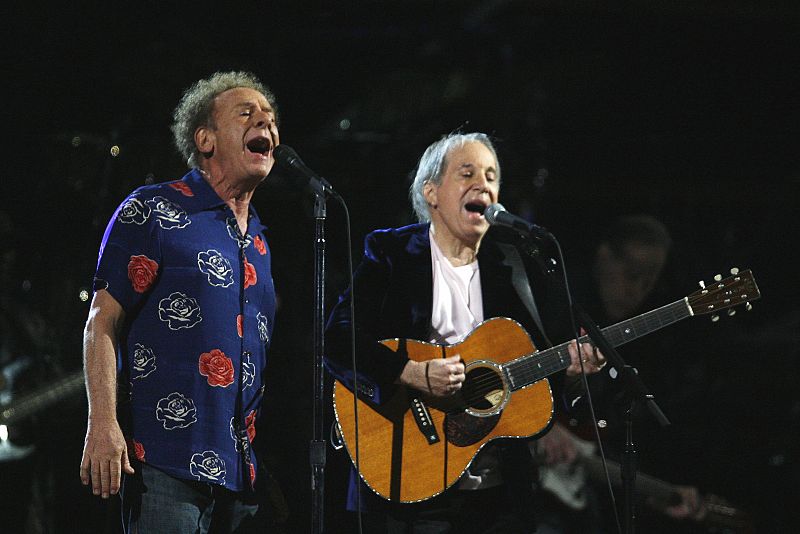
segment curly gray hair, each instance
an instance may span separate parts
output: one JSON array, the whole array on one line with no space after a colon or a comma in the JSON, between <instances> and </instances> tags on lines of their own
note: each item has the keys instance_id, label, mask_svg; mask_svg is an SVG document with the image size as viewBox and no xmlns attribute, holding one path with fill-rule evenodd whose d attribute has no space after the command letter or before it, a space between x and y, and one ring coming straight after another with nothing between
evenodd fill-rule
<instances>
[{"instance_id":1,"label":"curly gray hair","mask_svg":"<svg viewBox=\"0 0 800 534\"><path fill-rule=\"evenodd\" d=\"M455 148L460 147L469 142L480 142L488 148L494 157L497 167L496 172L498 181L501 178L500 166L494 146L489 136L483 133L476 132L467 134L457 133L452 133L433 143L426 149L419 161L414 179L409 191L409 197L419 222L430 222L429 208L423 192L426 183L441 184L442 176L447 164L447 155Z\"/></svg>"},{"instance_id":2,"label":"curly gray hair","mask_svg":"<svg viewBox=\"0 0 800 534\"><path fill-rule=\"evenodd\" d=\"M241 87L253 89L261 93L275 110L277 122L277 109L274 95L254 74L242 71L231 71L227 72L216 72L211 77L197 81L185 91L173 115L173 123L171 127L177 149L186 160L190 169L199 166L199 153L195 144L194 137L195 132L200 126L207 125L213 127L214 99L220 94L228 90Z\"/></svg>"}]
</instances>

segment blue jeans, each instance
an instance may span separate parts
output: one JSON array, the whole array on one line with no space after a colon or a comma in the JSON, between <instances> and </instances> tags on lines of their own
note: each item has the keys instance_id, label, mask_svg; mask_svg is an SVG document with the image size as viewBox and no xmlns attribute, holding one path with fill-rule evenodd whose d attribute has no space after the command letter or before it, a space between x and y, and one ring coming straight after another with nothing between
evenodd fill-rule
<instances>
[{"instance_id":1,"label":"blue jeans","mask_svg":"<svg viewBox=\"0 0 800 534\"><path fill-rule=\"evenodd\" d=\"M125 475L121 489L123 530L127 534L173 533L180 534L216 534L243 533L255 531L255 516L259 507L253 493L235 492L211 484L174 478L153 467L137 462L134 466L136 473L130 476Z\"/></svg>"}]
</instances>

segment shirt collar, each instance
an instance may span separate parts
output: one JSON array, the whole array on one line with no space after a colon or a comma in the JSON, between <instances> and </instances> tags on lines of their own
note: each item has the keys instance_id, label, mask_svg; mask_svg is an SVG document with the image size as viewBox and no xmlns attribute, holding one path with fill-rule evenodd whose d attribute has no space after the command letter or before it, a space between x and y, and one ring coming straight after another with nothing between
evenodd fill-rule
<instances>
[{"instance_id":1,"label":"shirt collar","mask_svg":"<svg viewBox=\"0 0 800 534\"><path fill-rule=\"evenodd\" d=\"M199 169L195 168L185 174L181 180L188 186L192 193L192 196L183 200L182 205L185 210L189 213L195 213L226 205L204 178Z\"/></svg>"},{"instance_id":2,"label":"shirt collar","mask_svg":"<svg viewBox=\"0 0 800 534\"><path fill-rule=\"evenodd\" d=\"M188 185L194 196L184 199L181 204L184 209L190 214L222 207L227 207L225 201L221 199L204 177L201 171L197 168L194 168L180 179ZM257 235L267 228L261 222L251 202L248 208L249 213L248 232L253 235Z\"/></svg>"}]
</instances>

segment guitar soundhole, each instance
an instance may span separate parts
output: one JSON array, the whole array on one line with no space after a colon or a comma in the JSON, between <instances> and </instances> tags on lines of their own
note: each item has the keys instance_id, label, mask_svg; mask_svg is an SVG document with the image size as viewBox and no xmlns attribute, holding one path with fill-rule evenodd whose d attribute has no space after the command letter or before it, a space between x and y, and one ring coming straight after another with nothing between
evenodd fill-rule
<instances>
[{"instance_id":1,"label":"guitar soundhole","mask_svg":"<svg viewBox=\"0 0 800 534\"><path fill-rule=\"evenodd\" d=\"M496 368L483 362L473 363L466 369L466 379L457 397L457 408L448 410L445 420L445 432L447 441L457 446L468 446L479 442L489 434L499 421L501 411L505 404L507 394L502 380Z\"/></svg>"},{"instance_id":2,"label":"guitar soundhole","mask_svg":"<svg viewBox=\"0 0 800 534\"><path fill-rule=\"evenodd\" d=\"M494 369L490 367L479 366L467 370L466 379L462 387L461 396L468 409L478 412L491 412L502 403L505 396L504 386L500 377Z\"/></svg>"}]
</instances>

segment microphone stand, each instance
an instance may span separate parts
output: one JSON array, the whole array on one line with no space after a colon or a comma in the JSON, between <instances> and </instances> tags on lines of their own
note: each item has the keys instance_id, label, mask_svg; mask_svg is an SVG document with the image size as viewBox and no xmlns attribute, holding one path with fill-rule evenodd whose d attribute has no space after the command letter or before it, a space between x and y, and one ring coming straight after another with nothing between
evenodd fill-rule
<instances>
[{"instance_id":1,"label":"microphone stand","mask_svg":"<svg viewBox=\"0 0 800 534\"><path fill-rule=\"evenodd\" d=\"M637 466L636 457L637 452L633 438L633 412L637 402L644 402L654 419L663 427L670 426L670 422L657 404L652 394L640 378L636 369L626 364L592 319L579 305L575 304L573 309L579 319L579 323L585 328L589 337L600 350L613 367L617 370L630 405L626 412L625 422L626 428L626 441L623 456L621 477L624 490L625 534L635 534L635 482Z\"/></svg>"},{"instance_id":2,"label":"microphone stand","mask_svg":"<svg viewBox=\"0 0 800 534\"><path fill-rule=\"evenodd\" d=\"M326 201L329 194L344 204L342 199L325 179L315 173L305 165L294 150L286 145L279 145L274 148L274 155L277 162L305 180L315 194L314 289L314 309L313 332L314 344L313 367L313 401L312 418L313 434L309 450L309 458L311 470L312 506L312 533L322 534L324 525L324 472L326 461L326 446L323 429L324 421L324 372L323 359L325 351L324 342L325 314L325 250L326 246L325 231L325 222L327 214Z\"/></svg>"},{"instance_id":3,"label":"microphone stand","mask_svg":"<svg viewBox=\"0 0 800 534\"><path fill-rule=\"evenodd\" d=\"M669 421L656 403L654 397L639 377L636 369L626 364L589 315L578 304L573 304L566 275L563 258L558 240L547 230L526 220L508 213L501 204L493 204L486 209L485 215L490 223L510 227L527 236L547 239L557 247L562 264L562 271L564 275L564 285L571 307L572 316L578 318L578 322L585 328L589 337L618 372L627 396L630 401L630 406L626 413L626 441L621 471L622 482L624 489L625 534L635 534L635 516L634 495L636 471L636 448L633 439L633 426L632 415L637 401L643 401L657 422L663 427L670 426ZM587 336L583 336L577 341L585 342Z\"/></svg>"},{"instance_id":4,"label":"microphone stand","mask_svg":"<svg viewBox=\"0 0 800 534\"><path fill-rule=\"evenodd\" d=\"M324 405L324 377L323 358L324 354L325 296L325 249L326 193L319 188L315 188L315 205L314 292L314 317L313 326L314 346L313 365L314 383L313 422L313 436L310 445L310 456L312 499L312 533L322 533L324 521L324 472L326 461L326 448L323 431Z\"/></svg>"}]
</instances>

